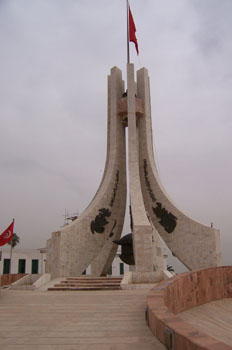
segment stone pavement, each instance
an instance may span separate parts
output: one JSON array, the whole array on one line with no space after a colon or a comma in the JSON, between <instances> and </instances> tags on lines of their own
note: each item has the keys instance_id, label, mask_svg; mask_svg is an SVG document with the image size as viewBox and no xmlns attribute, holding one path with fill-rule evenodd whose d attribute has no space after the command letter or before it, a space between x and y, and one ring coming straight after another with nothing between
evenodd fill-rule
<instances>
[{"instance_id":1,"label":"stone pavement","mask_svg":"<svg viewBox=\"0 0 232 350\"><path fill-rule=\"evenodd\" d=\"M69 292L5 290L1 289L0 294L0 350L7 350L129 350L164 350L165 348L151 333L145 322L146 295L148 290L86 291Z\"/></svg>"},{"instance_id":2,"label":"stone pavement","mask_svg":"<svg viewBox=\"0 0 232 350\"><path fill-rule=\"evenodd\" d=\"M192 325L197 329L214 338L231 346L232 346L232 298L227 298L229 299L224 299L210 302L190 309L178 314L178 317L180 317L188 323Z\"/></svg>"}]
</instances>

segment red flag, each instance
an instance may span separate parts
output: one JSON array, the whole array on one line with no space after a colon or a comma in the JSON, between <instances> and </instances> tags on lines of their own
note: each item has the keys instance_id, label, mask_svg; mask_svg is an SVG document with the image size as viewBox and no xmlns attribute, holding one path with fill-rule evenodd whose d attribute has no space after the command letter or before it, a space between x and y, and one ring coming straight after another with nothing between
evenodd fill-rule
<instances>
[{"instance_id":1,"label":"red flag","mask_svg":"<svg viewBox=\"0 0 232 350\"><path fill-rule=\"evenodd\" d=\"M6 244L12 240L13 236L14 220L13 220L11 224L9 226L0 236L0 246L2 246Z\"/></svg>"},{"instance_id":2,"label":"red flag","mask_svg":"<svg viewBox=\"0 0 232 350\"><path fill-rule=\"evenodd\" d=\"M129 41L134 43L136 48L137 54L139 54L138 44L136 36L136 29L132 14L129 6Z\"/></svg>"}]
</instances>

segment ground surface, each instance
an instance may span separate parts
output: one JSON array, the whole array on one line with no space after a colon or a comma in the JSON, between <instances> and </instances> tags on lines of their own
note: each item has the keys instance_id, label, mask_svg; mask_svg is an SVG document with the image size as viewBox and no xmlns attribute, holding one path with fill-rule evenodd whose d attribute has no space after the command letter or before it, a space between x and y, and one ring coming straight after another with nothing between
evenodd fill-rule
<instances>
[{"instance_id":1,"label":"ground surface","mask_svg":"<svg viewBox=\"0 0 232 350\"><path fill-rule=\"evenodd\" d=\"M7 350L120 350L161 350L165 349L151 333L145 322L146 295L148 290L91 291L87 292L80 291L76 292L61 292L6 290L0 290L0 350Z\"/></svg>"},{"instance_id":2,"label":"ground surface","mask_svg":"<svg viewBox=\"0 0 232 350\"><path fill-rule=\"evenodd\" d=\"M232 345L232 298L228 298L230 299L225 299L208 303L200 306L195 307L177 315L180 317L187 322L193 325L197 329L229 345Z\"/></svg>"}]
</instances>

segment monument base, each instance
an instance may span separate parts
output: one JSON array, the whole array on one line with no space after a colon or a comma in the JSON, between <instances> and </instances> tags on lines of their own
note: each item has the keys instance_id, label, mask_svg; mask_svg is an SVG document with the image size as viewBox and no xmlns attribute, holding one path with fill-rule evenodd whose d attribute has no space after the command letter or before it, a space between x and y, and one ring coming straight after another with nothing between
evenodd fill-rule
<instances>
[{"instance_id":1,"label":"monument base","mask_svg":"<svg viewBox=\"0 0 232 350\"><path fill-rule=\"evenodd\" d=\"M156 284L164 280L164 273L163 271L157 272L138 272L128 271L130 272L126 272L121 283L121 288L124 289L149 289L153 287Z\"/></svg>"},{"instance_id":2,"label":"monument base","mask_svg":"<svg viewBox=\"0 0 232 350\"><path fill-rule=\"evenodd\" d=\"M132 284L136 283L157 283L163 281L163 272L161 271L157 272L153 271L155 272L132 272Z\"/></svg>"}]
</instances>

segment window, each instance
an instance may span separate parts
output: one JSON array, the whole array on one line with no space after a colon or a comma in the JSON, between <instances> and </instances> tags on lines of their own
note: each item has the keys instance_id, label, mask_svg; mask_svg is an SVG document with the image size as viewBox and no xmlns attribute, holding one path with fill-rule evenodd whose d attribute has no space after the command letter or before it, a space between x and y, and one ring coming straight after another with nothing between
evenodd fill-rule
<instances>
[{"instance_id":1,"label":"window","mask_svg":"<svg viewBox=\"0 0 232 350\"><path fill-rule=\"evenodd\" d=\"M10 270L10 259L4 259L3 264L3 274L9 274Z\"/></svg>"},{"instance_id":2,"label":"window","mask_svg":"<svg viewBox=\"0 0 232 350\"><path fill-rule=\"evenodd\" d=\"M108 270L108 275L112 275L112 266L111 264L109 271Z\"/></svg>"},{"instance_id":3,"label":"window","mask_svg":"<svg viewBox=\"0 0 232 350\"><path fill-rule=\"evenodd\" d=\"M124 264L122 263L120 263L120 275L124 275Z\"/></svg>"},{"instance_id":4,"label":"window","mask_svg":"<svg viewBox=\"0 0 232 350\"><path fill-rule=\"evenodd\" d=\"M26 260L24 259L19 259L18 262L18 273L25 273L26 267Z\"/></svg>"},{"instance_id":5,"label":"window","mask_svg":"<svg viewBox=\"0 0 232 350\"><path fill-rule=\"evenodd\" d=\"M38 274L39 262L39 260L37 259L32 259L31 272L33 274Z\"/></svg>"}]
</instances>

